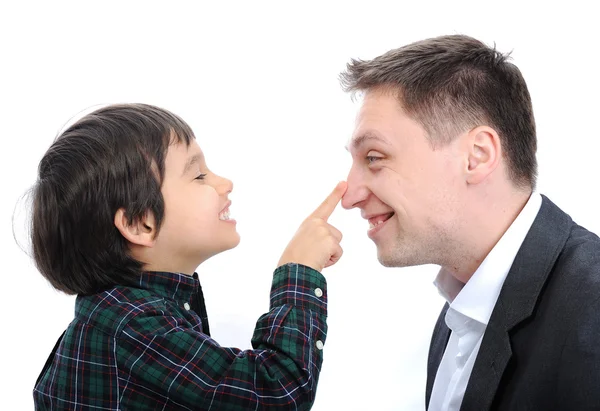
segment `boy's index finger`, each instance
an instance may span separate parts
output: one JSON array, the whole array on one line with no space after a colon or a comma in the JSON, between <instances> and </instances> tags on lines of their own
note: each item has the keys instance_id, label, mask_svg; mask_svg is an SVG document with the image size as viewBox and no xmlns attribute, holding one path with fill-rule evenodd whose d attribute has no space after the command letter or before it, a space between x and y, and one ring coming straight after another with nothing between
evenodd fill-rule
<instances>
[{"instance_id":1,"label":"boy's index finger","mask_svg":"<svg viewBox=\"0 0 600 411\"><path fill-rule=\"evenodd\" d=\"M342 198L346 191L347 187L347 183L344 181L338 183L335 188L321 204L311 215L313 217L320 218L326 221L331 215Z\"/></svg>"}]
</instances>

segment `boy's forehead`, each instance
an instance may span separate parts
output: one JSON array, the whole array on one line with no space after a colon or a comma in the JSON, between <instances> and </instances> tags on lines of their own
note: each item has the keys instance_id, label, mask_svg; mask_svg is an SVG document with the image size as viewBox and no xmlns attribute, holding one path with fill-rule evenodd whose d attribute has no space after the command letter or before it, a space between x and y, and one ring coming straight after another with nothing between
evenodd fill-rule
<instances>
[{"instance_id":1,"label":"boy's forehead","mask_svg":"<svg viewBox=\"0 0 600 411\"><path fill-rule=\"evenodd\" d=\"M166 167L172 171L184 175L194 169L194 166L204 163L204 156L202 151L196 142L192 141L189 146L182 142L178 142L170 145L168 149Z\"/></svg>"},{"instance_id":2,"label":"boy's forehead","mask_svg":"<svg viewBox=\"0 0 600 411\"><path fill-rule=\"evenodd\" d=\"M198 165L204 163L204 158L203 153L199 152L194 154L193 154L187 158L183 167L183 171L182 174L184 175L188 173L192 170Z\"/></svg>"}]
</instances>

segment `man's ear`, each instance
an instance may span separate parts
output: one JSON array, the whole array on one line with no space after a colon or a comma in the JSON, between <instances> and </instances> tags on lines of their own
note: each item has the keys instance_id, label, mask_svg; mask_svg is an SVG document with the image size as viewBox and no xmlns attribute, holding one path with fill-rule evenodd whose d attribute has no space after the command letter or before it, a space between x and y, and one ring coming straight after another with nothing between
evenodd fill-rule
<instances>
[{"instance_id":1,"label":"man's ear","mask_svg":"<svg viewBox=\"0 0 600 411\"><path fill-rule=\"evenodd\" d=\"M500 139L496 131L490 127L484 126L479 126L469 132L467 138L468 143L467 176L467 184L478 184L485 180L499 165L502 155L502 151Z\"/></svg>"},{"instance_id":2,"label":"man's ear","mask_svg":"<svg viewBox=\"0 0 600 411\"><path fill-rule=\"evenodd\" d=\"M135 245L150 247L154 245L155 241L156 227L153 214L149 212L142 218L129 224L126 217L124 208L119 208L115 214L114 219L114 223L116 227L127 241Z\"/></svg>"}]
</instances>

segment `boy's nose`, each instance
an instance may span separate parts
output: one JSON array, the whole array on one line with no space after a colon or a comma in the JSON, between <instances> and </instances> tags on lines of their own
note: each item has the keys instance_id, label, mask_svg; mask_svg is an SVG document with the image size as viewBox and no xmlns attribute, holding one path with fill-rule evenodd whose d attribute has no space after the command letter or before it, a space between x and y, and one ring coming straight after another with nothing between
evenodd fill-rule
<instances>
[{"instance_id":1,"label":"boy's nose","mask_svg":"<svg viewBox=\"0 0 600 411\"><path fill-rule=\"evenodd\" d=\"M231 193L233 189L233 185L232 181L226 178L222 177L219 176L218 188L218 192L221 194L227 194Z\"/></svg>"}]
</instances>

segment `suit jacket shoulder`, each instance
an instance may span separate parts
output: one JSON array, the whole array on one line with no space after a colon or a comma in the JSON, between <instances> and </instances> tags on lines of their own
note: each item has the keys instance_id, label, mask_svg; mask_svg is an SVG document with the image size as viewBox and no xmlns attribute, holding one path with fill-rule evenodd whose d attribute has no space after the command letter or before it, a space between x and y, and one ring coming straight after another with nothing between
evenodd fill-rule
<instances>
[{"instance_id":1,"label":"suit jacket shoulder","mask_svg":"<svg viewBox=\"0 0 600 411\"><path fill-rule=\"evenodd\" d=\"M600 339L600 315L593 315L593 308L599 306L600 288L600 239L594 234L574 223L571 218L544 196L542 206L511 267L487 327L463 400L461 410L515 409L524 410L555 409L571 409L575 403L583 409L600 404L600 391L596 388L600 382L600 344L591 343ZM434 332L428 366L428 402L435 375L441 359L439 346L446 328L441 317ZM584 370L589 376L585 382L581 372L574 372L574 366ZM598 393L589 395L590 389Z\"/></svg>"}]
</instances>

